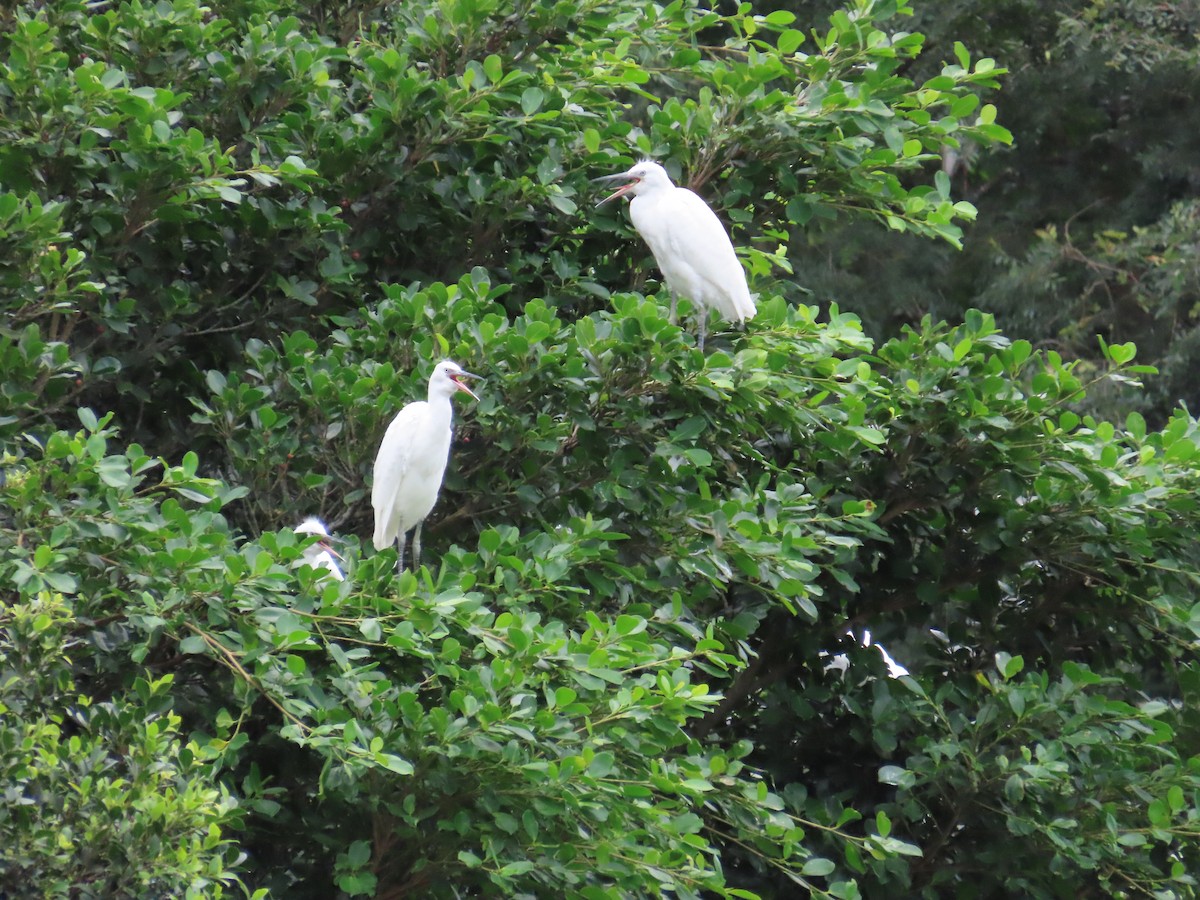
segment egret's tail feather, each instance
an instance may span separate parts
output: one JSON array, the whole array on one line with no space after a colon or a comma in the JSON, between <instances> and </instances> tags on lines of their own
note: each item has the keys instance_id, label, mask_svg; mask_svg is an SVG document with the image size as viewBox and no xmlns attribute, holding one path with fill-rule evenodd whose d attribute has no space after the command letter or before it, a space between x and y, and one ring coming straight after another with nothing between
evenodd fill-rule
<instances>
[{"instance_id":1,"label":"egret's tail feather","mask_svg":"<svg viewBox=\"0 0 1200 900\"><path fill-rule=\"evenodd\" d=\"M752 296L748 293L741 297L735 298L735 307L739 323L752 318L756 315L757 311L756 305Z\"/></svg>"},{"instance_id":2,"label":"egret's tail feather","mask_svg":"<svg viewBox=\"0 0 1200 900\"><path fill-rule=\"evenodd\" d=\"M373 543L376 550L380 551L392 545L396 539L397 530L395 526L395 514L382 514L377 508L375 518L375 528L373 538Z\"/></svg>"}]
</instances>

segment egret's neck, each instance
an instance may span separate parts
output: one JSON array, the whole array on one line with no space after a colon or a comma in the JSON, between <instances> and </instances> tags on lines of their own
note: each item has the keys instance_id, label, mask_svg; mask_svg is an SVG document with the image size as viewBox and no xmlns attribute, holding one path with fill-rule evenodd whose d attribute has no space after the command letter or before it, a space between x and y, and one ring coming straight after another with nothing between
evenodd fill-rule
<instances>
[{"instance_id":1,"label":"egret's neck","mask_svg":"<svg viewBox=\"0 0 1200 900\"><path fill-rule=\"evenodd\" d=\"M672 190L675 186L665 174L658 177L651 177L644 180L637 186L636 195L647 197L657 196Z\"/></svg>"},{"instance_id":2,"label":"egret's neck","mask_svg":"<svg viewBox=\"0 0 1200 900\"><path fill-rule=\"evenodd\" d=\"M453 407L450 396L443 392L430 389L428 396L428 403L431 419L435 425L449 427L452 421Z\"/></svg>"}]
</instances>

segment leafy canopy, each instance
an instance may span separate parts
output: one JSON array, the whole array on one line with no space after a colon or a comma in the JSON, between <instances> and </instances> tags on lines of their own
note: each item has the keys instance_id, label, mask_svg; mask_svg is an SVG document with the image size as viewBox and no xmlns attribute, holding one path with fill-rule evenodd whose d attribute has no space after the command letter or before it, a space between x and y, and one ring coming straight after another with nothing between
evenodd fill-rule
<instances>
[{"instance_id":1,"label":"leafy canopy","mask_svg":"<svg viewBox=\"0 0 1200 900\"><path fill-rule=\"evenodd\" d=\"M974 211L930 165L945 145L1010 139L981 95L1002 71L956 44L933 78L908 79L924 39L900 28L908 3L861 0L814 29L786 11L717 13L689 4L530 2L518 14L484 1L294 8L253 0L219 11L179 2L17 5L1 30L0 247L3 461L0 763L11 786L0 814L0 887L17 897L32 883L98 896L343 895L795 896L1073 895L1148 886L1163 896L1191 896L1197 841L1195 722L1196 422L1180 412L1158 433L1133 415L1121 427L1073 409L1096 383L1141 378L1131 345L1112 344L1096 375L998 333L991 317L972 311L957 328L930 322L876 346L839 307L804 304L804 273L789 279L789 241L847 216L957 246ZM748 330L713 336L707 356L666 315L643 248L619 214L592 211L588 177L659 157L730 220L761 303ZM425 541L431 566L396 577L394 551L365 552L367 474L382 429L446 355L489 376L478 403L460 407L451 466ZM290 526L318 511L345 537L346 582L322 581ZM868 629L911 673L890 680Z\"/></svg>"}]
</instances>

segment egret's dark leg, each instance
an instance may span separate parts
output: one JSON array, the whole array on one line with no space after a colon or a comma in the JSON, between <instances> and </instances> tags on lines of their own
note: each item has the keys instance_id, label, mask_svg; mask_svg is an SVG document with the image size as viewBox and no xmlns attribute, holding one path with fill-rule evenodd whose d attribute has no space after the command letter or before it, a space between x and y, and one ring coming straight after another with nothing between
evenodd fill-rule
<instances>
[{"instance_id":1,"label":"egret's dark leg","mask_svg":"<svg viewBox=\"0 0 1200 900\"><path fill-rule=\"evenodd\" d=\"M403 572L404 566L405 546L407 536L405 532L400 532L397 539L398 552L397 569L398 573Z\"/></svg>"},{"instance_id":2,"label":"egret's dark leg","mask_svg":"<svg viewBox=\"0 0 1200 900\"><path fill-rule=\"evenodd\" d=\"M413 568L414 572L418 569L420 564L421 544L421 533L423 521L417 523L414 531L413 544Z\"/></svg>"},{"instance_id":3,"label":"egret's dark leg","mask_svg":"<svg viewBox=\"0 0 1200 900\"><path fill-rule=\"evenodd\" d=\"M677 318L677 296L675 292L671 290L670 294L669 323L673 325L676 324Z\"/></svg>"},{"instance_id":4,"label":"egret's dark leg","mask_svg":"<svg viewBox=\"0 0 1200 900\"><path fill-rule=\"evenodd\" d=\"M706 334L708 314L707 308L702 308L699 316L698 349L703 353Z\"/></svg>"}]
</instances>

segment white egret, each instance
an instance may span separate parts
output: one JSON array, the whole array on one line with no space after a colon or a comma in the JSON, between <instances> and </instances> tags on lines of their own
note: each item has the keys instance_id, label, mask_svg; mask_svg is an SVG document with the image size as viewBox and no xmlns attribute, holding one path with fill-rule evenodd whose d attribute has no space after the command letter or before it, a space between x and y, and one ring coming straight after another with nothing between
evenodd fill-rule
<instances>
[{"instance_id":1,"label":"white egret","mask_svg":"<svg viewBox=\"0 0 1200 900\"><path fill-rule=\"evenodd\" d=\"M309 517L293 529L299 535L317 535L318 539L303 550L303 561L315 569L323 569L331 577L338 581L344 581L344 576L335 559L341 559L340 555L331 546L329 533L323 522L315 517Z\"/></svg>"},{"instance_id":2,"label":"white egret","mask_svg":"<svg viewBox=\"0 0 1200 900\"><path fill-rule=\"evenodd\" d=\"M448 460L452 434L452 395L461 390L477 400L477 396L460 379L481 377L465 371L457 364L448 360L438 363L429 379L427 400L409 403L394 417L383 438L374 465L374 477L371 497L375 518L373 542L376 549L381 551L396 541L399 549L397 568L402 570L407 532L415 527L413 542L414 566L419 565L421 525L436 503Z\"/></svg>"},{"instance_id":3,"label":"white egret","mask_svg":"<svg viewBox=\"0 0 1200 900\"><path fill-rule=\"evenodd\" d=\"M597 181L627 181L624 185L597 205L627 194L632 195L630 214L634 227L649 246L671 294L670 319L675 322L677 295L687 296L698 306L699 324L698 347L703 350L709 310L714 308L726 320L742 323L756 314L756 308L748 288L746 277L727 232L712 209L692 190L675 186L662 165L649 161L641 161L625 172L601 177Z\"/></svg>"}]
</instances>

